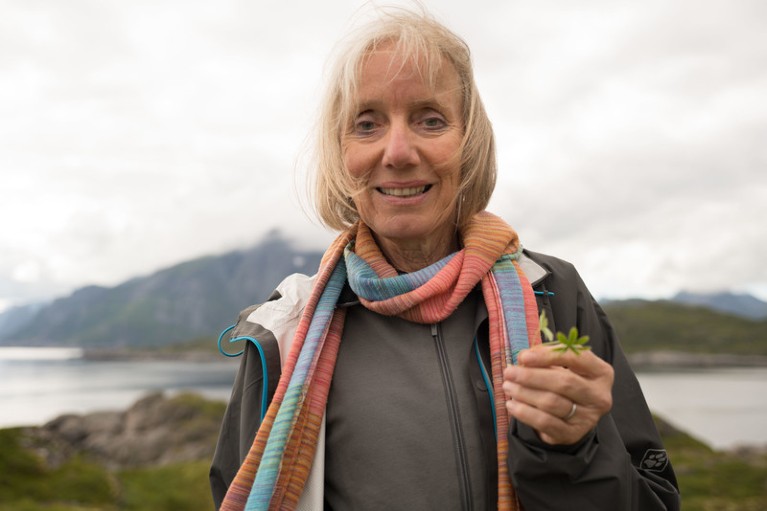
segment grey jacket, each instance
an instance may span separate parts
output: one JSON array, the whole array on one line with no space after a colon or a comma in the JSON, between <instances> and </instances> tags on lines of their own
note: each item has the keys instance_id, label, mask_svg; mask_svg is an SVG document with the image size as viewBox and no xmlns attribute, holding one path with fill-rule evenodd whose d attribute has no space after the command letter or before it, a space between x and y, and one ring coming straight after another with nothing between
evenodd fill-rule
<instances>
[{"instance_id":1,"label":"grey jacket","mask_svg":"<svg viewBox=\"0 0 767 511\"><path fill-rule=\"evenodd\" d=\"M636 378L629 366L605 314L589 293L573 266L559 259L526 251L521 263L536 292L539 309L547 312L553 330L567 331L572 326L577 326L580 332L590 336L593 352L614 366L613 409L600 422L593 432L575 446L553 447L542 443L531 428L514 421L509 432L509 467L519 499L525 510L632 510L643 511L679 509L679 496L675 477ZM210 475L213 494L217 508L251 445L265 409L276 388L281 366L280 357L286 353L313 281L310 277L295 275L285 280L266 303L248 308L242 312L231 338L247 338L243 357L223 423ZM323 430L312 470L298 509L323 510L325 438ZM487 401L487 391L477 384L477 402ZM491 421L489 406L478 406L487 415L479 421ZM472 374L480 378L480 362L476 362ZM479 327L478 336L487 331Z\"/></svg>"}]
</instances>

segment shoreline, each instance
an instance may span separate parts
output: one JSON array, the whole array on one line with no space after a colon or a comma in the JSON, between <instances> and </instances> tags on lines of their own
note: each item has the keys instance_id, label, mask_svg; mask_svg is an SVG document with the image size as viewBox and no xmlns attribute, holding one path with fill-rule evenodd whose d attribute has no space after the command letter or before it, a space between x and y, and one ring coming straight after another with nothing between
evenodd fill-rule
<instances>
[{"instance_id":1,"label":"shoreline","mask_svg":"<svg viewBox=\"0 0 767 511\"><path fill-rule=\"evenodd\" d=\"M39 359L77 358L87 361L151 361L226 362L239 363L239 357L227 357L218 352L213 345L206 347L195 345L187 348L176 346L157 348L139 348L117 347L113 348L65 346L0 346L0 353L5 349L16 349L27 352L27 356L2 358L10 361L20 359L29 360L28 351L49 349L74 352L63 354L47 354ZM635 371L654 371L732 368L758 368L767 367L767 355L749 355L718 353L695 353L664 350L630 353L625 354L629 363ZM37 354L30 359L38 359Z\"/></svg>"},{"instance_id":2,"label":"shoreline","mask_svg":"<svg viewBox=\"0 0 767 511\"><path fill-rule=\"evenodd\" d=\"M666 351L652 351L627 354L627 358L631 366L635 371L708 369L723 368L752 368L767 367L767 356L751 355L696 353ZM123 349L83 348L82 359L90 361L118 361L173 360L203 362L218 362L225 361L238 362L239 357L226 357L213 350L192 349L179 351L151 349Z\"/></svg>"},{"instance_id":3,"label":"shoreline","mask_svg":"<svg viewBox=\"0 0 767 511\"><path fill-rule=\"evenodd\" d=\"M83 348L81 359L88 361L174 361L197 362L234 362L239 363L239 357L225 357L216 351L210 350L193 349L174 351L162 349L133 349L117 348L113 349L105 348Z\"/></svg>"},{"instance_id":4,"label":"shoreline","mask_svg":"<svg viewBox=\"0 0 767 511\"><path fill-rule=\"evenodd\" d=\"M694 353L667 351L651 351L627 354L627 358L631 366L635 371L670 370L680 369L685 370L698 369L747 368L754 368L767 367L767 356L751 355Z\"/></svg>"}]
</instances>

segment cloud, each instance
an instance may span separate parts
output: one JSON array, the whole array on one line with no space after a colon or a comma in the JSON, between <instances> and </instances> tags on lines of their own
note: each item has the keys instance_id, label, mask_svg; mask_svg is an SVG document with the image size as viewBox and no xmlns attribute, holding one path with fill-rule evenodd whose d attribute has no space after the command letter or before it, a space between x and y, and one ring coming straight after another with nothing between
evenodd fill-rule
<instances>
[{"instance_id":1,"label":"cloud","mask_svg":"<svg viewBox=\"0 0 767 511\"><path fill-rule=\"evenodd\" d=\"M558 11L551 19L527 4L516 13L517 25L527 24L520 37L525 40L539 28L544 34L528 43L510 66L494 65L493 76L483 81L509 91L494 108L501 113L498 128L502 175L493 205L527 235L527 244L574 260L598 296L667 296L681 288L697 290L732 289L757 291L766 276L759 261L767 251L761 235L767 210L767 176L763 171L767 153L762 142L767 134L767 105L760 99L767 84L767 39L760 4L743 2L725 9L721 3L618 3L601 13L604 4L593 2Z\"/></svg>"},{"instance_id":2,"label":"cloud","mask_svg":"<svg viewBox=\"0 0 767 511\"><path fill-rule=\"evenodd\" d=\"M306 180L294 171L315 115L325 59L342 33L367 11L360 1L271 3L162 0L156 3L9 1L0 20L0 150L0 255L0 299L16 303L92 283L109 284L196 256L252 244L275 225L298 237L304 245L323 247L332 236L305 216L295 190ZM481 10L465 2L425 2L436 15L465 38L472 49L480 89L496 130L501 175L492 206L518 229L526 245L574 261L597 296L665 296L679 289L734 288L767 294L765 237L767 105L762 98L767 82L767 9L761 1L587 2L502 2L484 2Z\"/></svg>"}]
</instances>

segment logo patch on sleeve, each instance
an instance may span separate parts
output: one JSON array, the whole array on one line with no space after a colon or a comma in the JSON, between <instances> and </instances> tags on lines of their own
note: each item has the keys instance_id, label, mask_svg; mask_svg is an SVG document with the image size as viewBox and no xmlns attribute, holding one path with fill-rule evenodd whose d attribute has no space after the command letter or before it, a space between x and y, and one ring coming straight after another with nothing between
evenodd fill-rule
<instances>
[{"instance_id":1,"label":"logo patch on sleeve","mask_svg":"<svg viewBox=\"0 0 767 511\"><path fill-rule=\"evenodd\" d=\"M663 471L669 463L667 452L666 450L656 449L648 449L645 453L643 458L640 464L640 468L645 470L659 472Z\"/></svg>"}]
</instances>

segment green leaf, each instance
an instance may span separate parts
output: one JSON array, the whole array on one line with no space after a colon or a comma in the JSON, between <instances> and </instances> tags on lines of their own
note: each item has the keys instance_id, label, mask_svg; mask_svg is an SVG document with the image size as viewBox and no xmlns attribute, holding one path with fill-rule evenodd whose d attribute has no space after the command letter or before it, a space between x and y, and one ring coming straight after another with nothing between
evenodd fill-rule
<instances>
[{"instance_id":1,"label":"green leaf","mask_svg":"<svg viewBox=\"0 0 767 511\"><path fill-rule=\"evenodd\" d=\"M583 351L590 350L590 347L585 345L589 340L589 336L579 336L578 328L573 325L566 336L562 331L556 333L556 341L554 341L555 336L549 327L549 323L545 311L542 311L539 317L539 329L546 343L556 342L557 346L553 347L554 351L564 353L572 350L575 354L579 354Z\"/></svg>"},{"instance_id":2,"label":"green leaf","mask_svg":"<svg viewBox=\"0 0 767 511\"><path fill-rule=\"evenodd\" d=\"M545 311L542 311L539 318L539 329L543 335L545 339L549 342L553 341L554 335L548 326L548 319L546 315Z\"/></svg>"},{"instance_id":3,"label":"green leaf","mask_svg":"<svg viewBox=\"0 0 767 511\"><path fill-rule=\"evenodd\" d=\"M590 347L585 345L589 340L589 336L580 336L577 328L572 326L567 335L561 332L557 332L556 336L557 338L558 346L553 350L562 353L569 351L579 354L583 351L590 350Z\"/></svg>"}]
</instances>

